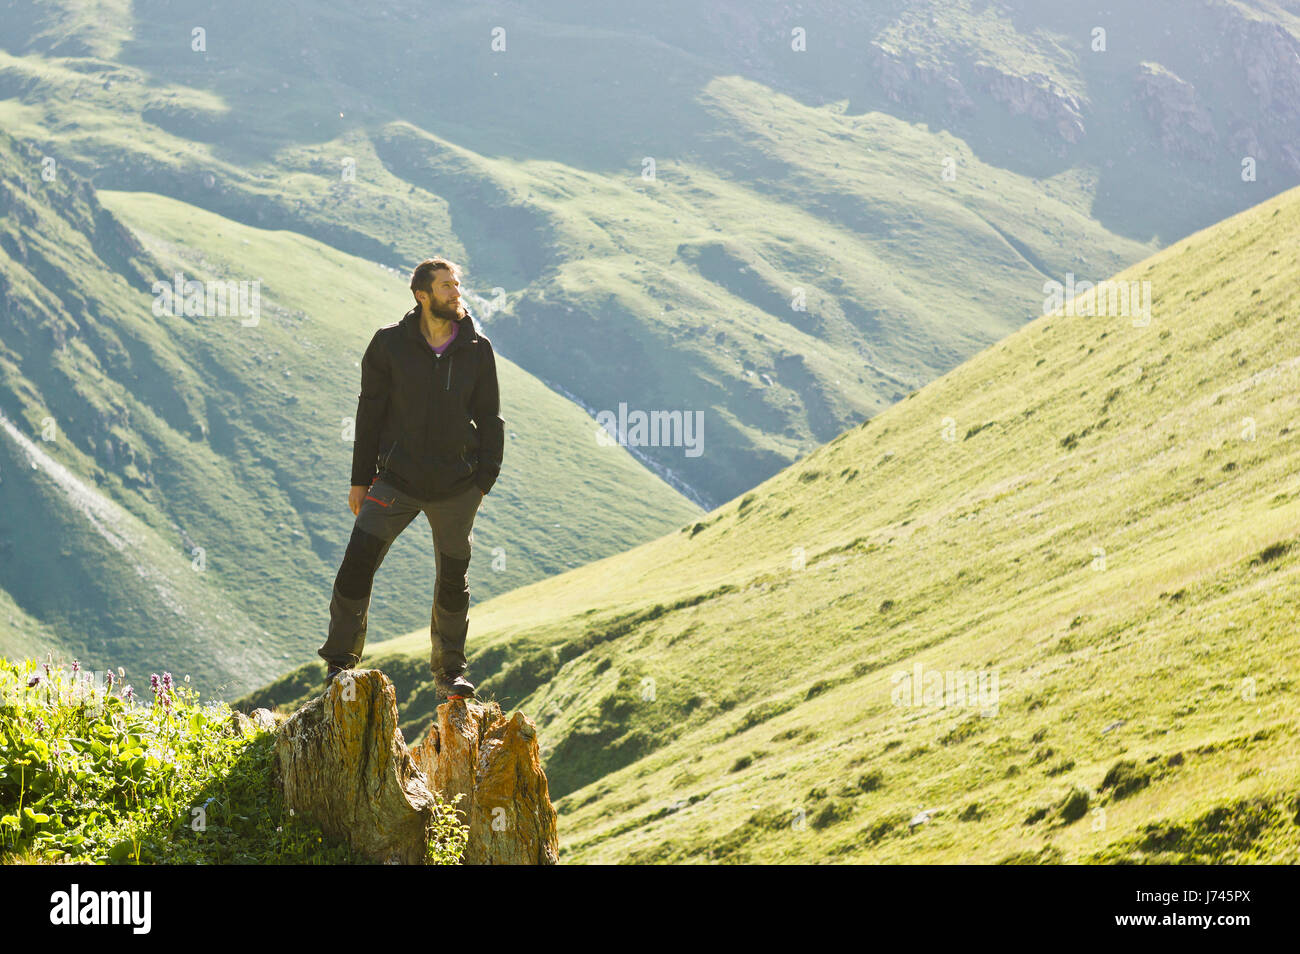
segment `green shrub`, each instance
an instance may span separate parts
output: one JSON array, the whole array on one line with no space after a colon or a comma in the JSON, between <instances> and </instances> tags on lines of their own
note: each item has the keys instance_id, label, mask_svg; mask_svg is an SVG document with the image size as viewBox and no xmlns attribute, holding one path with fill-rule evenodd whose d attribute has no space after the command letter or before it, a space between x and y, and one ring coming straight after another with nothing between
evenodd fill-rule
<instances>
[{"instance_id":1,"label":"green shrub","mask_svg":"<svg viewBox=\"0 0 1300 954\"><path fill-rule=\"evenodd\" d=\"M848 803L834 799L826 801L812 817L810 823L814 829L820 829L847 819L852 815L852 807Z\"/></svg>"},{"instance_id":2,"label":"green shrub","mask_svg":"<svg viewBox=\"0 0 1300 954\"><path fill-rule=\"evenodd\" d=\"M1090 801L1090 796L1088 792L1076 787L1065 797L1058 812L1063 823L1069 824L1083 817L1087 812Z\"/></svg>"},{"instance_id":3,"label":"green shrub","mask_svg":"<svg viewBox=\"0 0 1300 954\"><path fill-rule=\"evenodd\" d=\"M1134 760L1120 760L1113 765L1101 783L1100 790L1112 790L1114 799L1121 799L1149 785L1152 779L1152 771L1144 766L1139 766Z\"/></svg>"},{"instance_id":4,"label":"green shrub","mask_svg":"<svg viewBox=\"0 0 1300 954\"><path fill-rule=\"evenodd\" d=\"M0 659L0 860L74 860L95 863L337 864L359 861L347 846L328 841L319 828L285 811L274 776L274 735L261 729L246 735L231 726L232 711L224 702L200 705L197 691L153 673L145 701L115 672L101 685L89 684L78 666L28 660L16 663ZM438 799L428 857L434 863L459 863L467 832L447 804Z\"/></svg>"},{"instance_id":5,"label":"green shrub","mask_svg":"<svg viewBox=\"0 0 1300 954\"><path fill-rule=\"evenodd\" d=\"M857 787L863 792L870 792L878 790L882 786L884 779L883 772L879 770L874 770L860 776L857 781Z\"/></svg>"}]
</instances>

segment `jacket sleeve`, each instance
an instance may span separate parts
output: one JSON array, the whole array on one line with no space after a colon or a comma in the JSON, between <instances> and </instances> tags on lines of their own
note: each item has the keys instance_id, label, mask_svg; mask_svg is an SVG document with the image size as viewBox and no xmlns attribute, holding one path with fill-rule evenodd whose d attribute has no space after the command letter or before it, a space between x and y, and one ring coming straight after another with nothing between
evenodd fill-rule
<instances>
[{"instance_id":1,"label":"jacket sleeve","mask_svg":"<svg viewBox=\"0 0 1300 954\"><path fill-rule=\"evenodd\" d=\"M391 377L387 359L377 333L372 339L361 361L361 385L355 421L355 436L351 469L351 485L356 486L369 486L376 475L380 436L389 401Z\"/></svg>"},{"instance_id":2,"label":"jacket sleeve","mask_svg":"<svg viewBox=\"0 0 1300 954\"><path fill-rule=\"evenodd\" d=\"M474 483L485 493L489 492L499 475L503 459L504 439L504 420L500 414L499 389L494 352L490 342L485 337L485 358L481 364L479 375L471 394L470 412L480 437L478 466Z\"/></svg>"}]
</instances>

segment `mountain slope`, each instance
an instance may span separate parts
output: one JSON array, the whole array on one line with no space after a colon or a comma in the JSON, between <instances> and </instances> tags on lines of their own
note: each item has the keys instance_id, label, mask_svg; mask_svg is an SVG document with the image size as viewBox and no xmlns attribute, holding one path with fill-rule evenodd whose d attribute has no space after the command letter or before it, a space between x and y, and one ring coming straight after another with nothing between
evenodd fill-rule
<instances>
[{"instance_id":1,"label":"mountain slope","mask_svg":"<svg viewBox=\"0 0 1300 954\"><path fill-rule=\"evenodd\" d=\"M14 656L60 648L91 669L122 666L191 673L213 695L239 694L313 655L327 624L328 593L352 524L345 502L350 448L345 427L355 411L359 355L376 327L399 318L411 300L406 277L294 234L249 228L157 195L97 192L67 168L42 181L40 152L0 135L0 502L0 651ZM509 441L503 475L480 519L472 587L482 597L626 548L697 514L699 509L619 448L600 446L591 417L520 370L502 352L500 370ZM371 639L427 624L432 589L433 543L422 519L391 552L391 583L376 600ZM153 282L172 283L178 271L188 280L261 283L257 321L234 315L176 316L154 313ZM654 506L633 511L618 504L629 489Z\"/></svg>"},{"instance_id":2,"label":"mountain slope","mask_svg":"<svg viewBox=\"0 0 1300 954\"><path fill-rule=\"evenodd\" d=\"M580 661L524 704L544 713L554 699L560 712L543 731L558 758L590 721L592 695L629 702L636 725L660 707L619 688L652 677L658 696L692 714L655 753L570 795L562 804L572 860L747 858L991 861L1025 852L1049 858L1298 859L1295 635L1289 623L1300 600L1300 484L1297 479L1295 310L1300 193L1295 190L1164 251L1120 277L1151 282L1153 320L1139 329L1127 318L1046 316L760 487L747 504L723 507L694 538L657 541L607 563L602 578L627 581L645 561L685 571L722 547L760 557L697 588L730 584L738 589L691 611L664 616L615 643L597 690ZM898 679L918 665L932 671L973 670L1001 674L998 714L892 703ZM1074 787L1090 792L1088 819L1066 823ZM538 596L522 590L492 607L499 620ZM562 587L583 571L553 580L555 605L564 606ZM806 551L805 569L789 570L792 546ZM912 834L907 823L924 808L935 813ZM800 832L788 823L800 809L810 824Z\"/></svg>"},{"instance_id":3,"label":"mountain slope","mask_svg":"<svg viewBox=\"0 0 1300 954\"><path fill-rule=\"evenodd\" d=\"M151 456L185 442L193 398L185 390L186 374L141 328L139 284L158 266L99 202L87 182L65 173L46 183L40 179L40 155L0 134L0 413L0 588L10 612L0 613L0 647L9 654L57 648L79 656L88 670L136 664L150 655L203 678L216 691L259 678L274 667L243 607L194 570L190 554L174 545L163 514L146 505L143 519L122 502L148 492ZM212 647L233 644L241 648L213 665Z\"/></svg>"},{"instance_id":4,"label":"mountain slope","mask_svg":"<svg viewBox=\"0 0 1300 954\"><path fill-rule=\"evenodd\" d=\"M1118 277L1151 285L1151 322L1125 316L1047 315L683 531L477 606L469 642L484 691L538 719L567 861L695 861L1300 860L1295 613L1300 609L1300 435L1296 330L1300 190L1293 190L1164 250ZM988 697L929 697L926 673L979 675ZM418 632L387 647L418 654Z\"/></svg>"}]
</instances>

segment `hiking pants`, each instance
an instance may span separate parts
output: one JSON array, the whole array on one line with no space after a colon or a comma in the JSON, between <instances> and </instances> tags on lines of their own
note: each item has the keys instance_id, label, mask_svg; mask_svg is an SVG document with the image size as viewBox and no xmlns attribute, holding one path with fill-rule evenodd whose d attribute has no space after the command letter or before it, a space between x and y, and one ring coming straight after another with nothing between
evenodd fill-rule
<instances>
[{"instance_id":1,"label":"hiking pants","mask_svg":"<svg viewBox=\"0 0 1300 954\"><path fill-rule=\"evenodd\" d=\"M471 554L472 528L483 494L474 484L457 496L424 502L402 492L380 476L371 484L358 513L344 557L333 586L328 637L317 653L329 663L351 669L360 663L366 635L373 577L394 540L422 510L430 524L435 546L436 580L430 627L431 641L430 671L436 675L442 673L452 678L466 670L464 650L468 623L469 588L467 574Z\"/></svg>"}]
</instances>

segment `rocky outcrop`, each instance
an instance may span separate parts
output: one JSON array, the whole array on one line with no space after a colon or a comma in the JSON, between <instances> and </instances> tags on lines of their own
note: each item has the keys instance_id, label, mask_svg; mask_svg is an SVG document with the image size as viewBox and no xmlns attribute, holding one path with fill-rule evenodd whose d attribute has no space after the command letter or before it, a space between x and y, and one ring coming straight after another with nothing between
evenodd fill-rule
<instances>
[{"instance_id":1,"label":"rocky outcrop","mask_svg":"<svg viewBox=\"0 0 1300 954\"><path fill-rule=\"evenodd\" d=\"M1276 161L1291 175L1300 175L1300 38L1280 24L1250 15L1233 5L1224 4L1215 8L1214 32L1235 61L1237 76L1242 74L1259 107L1254 117L1235 115L1230 120L1230 145L1240 155L1249 155L1261 161Z\"/></svg>"},{"instance_id":2,"label":"rocky outcrop","mask_svg":"<svg viewBox=\"0 0 1300 954\"><path fill-rule=\"evenodd\" d=\"M1083 107L1078 97L1044 74L1036 71L1023 75L1007 72L996 66L983 62L975 62L973 69L981 89L1009 110L1012 115L1027 115L1037 122L1052 126L1059 137L1067 143L1077 143L1085 137L1085 129L1082 114Z\"/></svg>"},{"instance_id":3,"label":"rocky outcrop","mask_svg":"<svg viewBox=\"0 0 1300 954\"><path fill-rule=\"evenodd\" d=\"M1293 119L1300 111L1300 40L1281 24L1245 15L1230 6L1219 9L1223 34L1244 75L1251 92L1261 100L1265 107L1280 114L1280 119Z\"/></svg>"},{"instance_id":4,"label":"rocky outcrop","mask_svg":"<svg viewBox=\"0 0 1300 954\"><path fill-rule=\"evenodd\" d=\"M1147 116L1158 128L1162 147L1167 153L1205 160L1213 157L1218 137L1209 112L1200 102L1193 85L1159 64L1144 61L1139 66L1136 84L1138 98Z\"/></svg>"},{"instance_id":5,"label":"rocky outcrop","mask_svg":"<svg viewBox=\"0 0 1300 954\"><path fill-rule=\"evenodd\" d=\"M355 670L335 680L325 692L300 708L277 730L275 748L277 775L286 808L315 822L328 835L345 842L362 855L383 863L421 864L425 862L429 833L434 817L435 800L413 760L397 726L396 694L392 683L379 670Z\"/></svg>"},{"instance_id":6,"label":"rocky outcrop","mask_svg":"<svg viewBox=\"0 0 1300 954\"><path fill-rule=\"evenodd\" d=\"M275 732L276 777L287 809L318 824L325 833L349 844L361 855L383 863L424 864L436 806L435 790L448 803L459 793L464 796L456 806L470 833L462 860L467 864L557 864L556 813L550 801L533 723L520 712L508 721L495 703L455 700L440 706L423 742L412 753L399 730L396 694L391 681L379 670L353 670L337 677L323 694L306 703L277 729L267 709L232 717L230 732L246 733L255 726Z\"/></svg>"},{"instance_id":7,"label":"rocky outcrop","mask_svg":"<svg viewBox=\"0 0 1300 954\"><path fill-rule=\"evenodd\" d=\"M1033 120L1054 130L1057 137L1070 144L1084 139L1083 104L1079 97L1042 72L1015 73L982 60L960 66L935 49L902 52L885 42L873 41L866 47L866 58L879 87L890 101L916 107L926 100L940 95L949 115L972 114L975 110L975 102L959 75L967 75L975 92L987 96L1005 108L1012 116L1026 115Z\"/></svg>"},{"instance_id":8,"label":"rocky outcrop","mask_svg":"<svg viewBox=\"0 0 1300 954\"><path fill-rule=\"evenodd\" d=\"M877 83L890 101L914 105L927 95L924 88L941 91L947 109L956 115L974 112L974 103L950 64L928 64L906 57L890 44L873 40L866 48L866 59L875 74Z\"/></svg>"},{"instance_id":9,"label":"rocky outcrop","mask_svg":"<svg viewBox=\"0 0 1300 954\"><path fill-rule=\"evenodd\" d=\"M415 761L445 801L461 795L457 808L470 830L464 858L466 864L491 864L550 865L558 862L557 815L549 799L547 779L541 765L535 725L518 711L508 721L497 704L454 699L438 707L437 717L412 753Z\"/></svg>"}]
</instances>

